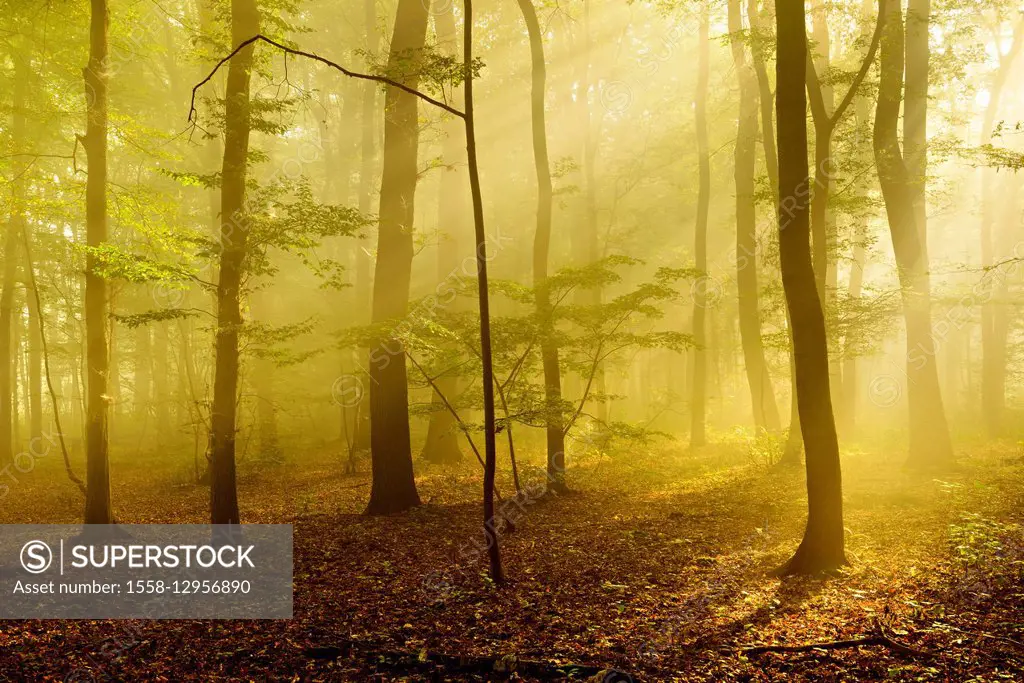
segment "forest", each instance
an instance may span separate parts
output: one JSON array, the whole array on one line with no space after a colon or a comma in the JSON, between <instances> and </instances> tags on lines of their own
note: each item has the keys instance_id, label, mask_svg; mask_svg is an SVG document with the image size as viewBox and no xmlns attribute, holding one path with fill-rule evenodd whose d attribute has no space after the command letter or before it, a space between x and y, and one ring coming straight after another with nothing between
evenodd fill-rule
<instances>
[{"instance_id":1,"label":"forest","mask_svg":"<svg viewBox=\"0 0 1024 683\"><path fill-rule=\"evenodd\" d=\"M1024 681L1024 4L1001 0L3 0L0 21L0 627L0 681L926 681ZM130 530L139 525L196 525L215 530L287 525L292 539L290 618L7 618L8 580L35 571L4 540L27 524Z\"/></svg>"}]
</instances>

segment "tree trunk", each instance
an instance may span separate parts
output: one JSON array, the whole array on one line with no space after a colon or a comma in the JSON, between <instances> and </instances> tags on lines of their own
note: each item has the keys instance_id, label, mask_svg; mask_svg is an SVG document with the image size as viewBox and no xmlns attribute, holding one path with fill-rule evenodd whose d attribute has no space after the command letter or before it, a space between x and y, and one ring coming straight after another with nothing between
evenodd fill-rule
<instances>
[{"instance_id":1,"label":"tree trunk","mask_svg":"<svg viewBox=\"0 0 1024 683\"><path fill-rule=\"evenodd\" d=\"M465 111L464 116L468 169L473 207L480 324L485 443L485 460L483 490L484 531L488 552L490 577L495 584L501 584L504 580L497 533L497 519L494 509L494 500L496 465L496 444L495 411L489 307L486 238L480 181L477 160L474 112L473 83L474 77L472 69L473 60L472 39L473 13L471 0L464 0L464 42L463 59L465 67L464 80Z\"/></svg>"},{"instance_id":2,"label":"tree trunk","mask_svg":"<svg viewBox=\"0 0 1024 683\"><path fill-rule=\"evenodd\" d=\"M139 325L135 331L134 376L133 407L134 420L140 429L144 429L147 424L150 411L152 394L152 367L153 359L151 345L151 328L147 325Z\"/></svg>"},{"instance_id":3,"label":"tree trunk","mask_svg":"<svg viewBox=\"0 0 1024 683\"><path fill-rule=\"evenodd\" d=\"M823 310L817 292L809 244L810 228L807 201L808 183L806 101L805 91L806 55L805 13L803 0L779 0L777 7L777 110L780 189L779 216L780 259L784 291L792 323L799 416L805 446L808 499L808 520L803 539L795 554L779 571L783 574L807 574L834 570L845 564L841 472L838 443L832 410L829 383L827 342Z\"/></svg>"},{"instance_id":4,"label":"tree trunk","mask_svg":"<svg viewBox=\"0 0 1024 683\"><path fill-rule=\"evenodd\" d=\"M41 346L42 324L41 317L42 313L37 305L34 291L30 291L28 295L29 329L29 370L28 374L29 384L30 418L30 438L42 438L43 411L42 406L42 350Z\"/></svg>"},{"instance_id":5,"label":"tree trunk","mask_svg":"<svg viewBox=\"0 0 1024 683\"><path fill-rule=\"evenodd\" d=\"M1006 361L1007 357L1005 342L1000 342L999 328L1005 328L1006 304L993 300L992 278L985 277L982 283L985 296L981 306L982 374L981 405L986 427L990 436L999 437L1004 430ZM1019 22L1014 28L1014 39L1008 52L1005 56L1000 53L1000 65L990 90L990 99L984 113L980 145L991 144L993 130L1003 91L1011 70L1024 42L1024 26ZM991 269L996 263L993 235L994 211L993 186L996 172L994 168L982 167L981 242L982 266Z\"/></svg>"},{"instance_id":6,"label":"tree trunk","mask_svg":"<svg viewBox=\"0 0 1024 683\"><path fill-rule=\"evenodd\" d=\"M451 117L444 122L443 162L448 168L444 169L440 184L438 208L438 220L440 232L437 258L439 299L449 290L453 277L460 276L459 238L466 233L465 204L466 191L462 166L465 162L464 132L458 119ZM426 442L422 452L423 459L436 464L459 462L463 455L458 445L459 433L455 418L435 391ZM453 6L451 3L433 16L438 46L445 54L454 58L458 55L456 29ZM437 390L452 401L458 390L458 377L446 374L436 379Z\"/></svg>"},{"instance_id":7,"label":"tree trunk","mask_svg":"<svg viewBox=\"0 0 1024 683\"><path fill-rule=\"evenodd\" d=\"M210 480L211 484L211 524L239 524L240 518L237 495L235 454L238 383L239 379L239 334L242 323L241 298L248 233L248 218L245 205L245 194L250 128L250 79L253 60L253 46L249 45L230 61L225 96L224 151L221 191L220 267L217 294L217 328L215 348L214 393L211 420ZM231 0L231 28L232 44L236 45L259 32L260 16L255 0Z\"/></svg>"},{"instance_id":8,"label":"tree trunk","mask_svg":"<svg viewBox=\"0 0 1024 683\"><path fill-rule=\"evenodd\" d=\"M377 159L375 122L378 84L370 81L363 84L361 120L360 160L358 209L365 217L372 212L372 194L374 185ZM369 319L371 307L371 276L372 262L370 238L360 238L356 253L356 277L355 287L356 309L361 323ZM370 416L368 392L362 391L356 409L355 435L353 449L367 452L370 448ZM375 55L379 44L376 22L376 0L364 0L364 26L366 33L366 50L368 55Z\"/></svg>"},{"instance_id":9,"label":"tree trunk","mask_svg":"<svg viewBox=\"0 0 1024 683\"><path fill-rule=\"evenodd\" d=\"M373 284L372 320L376 324L398 323L407 313L413 251L414 202L417 178L418 101L415 96L389 86L385 96L384 141L377 258ZM374 341L370 354L370 388L372 487L367 514L386 514L406 510L420 503L415 483L410 441L406 360L401 339L385 337ZM427 3L417 0L399 0L387 71L415 90L420 80L412 59L424 48L427 22Z\"/></svg>"},{"instance_id":10,"label":"tree trunk","mask_svg":"<svg viewBox=\"0 0 1024 683\"><path fill-rule=\"evenodd\" d=\"M755 424L758 428L774 431L780 429L780 419L762 343L757 268L756 221L754 199L754 177L758 123L757 86L755 74L746 60L740 13L739 0L729 0L728 8L730 38L733 56L740 83L740 104L735 152L736 220L737 230L736 237L737 281L740 333L748 384L751 394Z\"/></svg>"},{"instance_id":11,"label":"tree trunk","mask_svg":"<svg viewBox=\"0 0 1024 683\"><path fill-rule=\"evenodd\" d=\"M593 264L601 258L598 215L598 187L596 170L599 148L600 130L595 134L593 122L593 109L590 97L581 97L580 102L584 110L583 158L586 248L585 260L587 264ZM607 391L606 367L604 362L595 364L592 371L594 391L600 396L593 408L593 413L597 422L602 425L607 424L609 404L604 397ZM591 27L590 0L583 0L583 23L582 68L583 74L582 93L590 92ZM599 306L603 299L602 287L598 286L587 290L585 300L586 305ZM584 384L591 378L584 378Z\"/></svg>"},{"instance_id":12,"label":"tree trunk","mask_svg":"<svg viewBox=\"0 0 1024 683\"><path fill-rule=\"evenodd\" d=\"M881 68L878 99L874 128L874 153L898 269L906 324L907 346L906 373L909 414L910 453L907 465L919 468L944 466L952 460L952 447L940 392L930 320L930 288L926 250L923 243L923 234L918 227L917 188L899 147L898 126L904 62L904 35L900 2L887 2L881 54Z\"/></svg>"},{"instance_id":13,"label":"tree trunk","mask_svg":"<svg viewBox=\"0 0 1024 683\"><path fill-rule=\"evenodd\" d=\"M168 358L168 343L169 331L166 322L155 323L152 347L153 353L153 402L154 432L161 441L172 437L170 418L170 407L171 397L169 384L170 374L170 366Z\"/></svg>"},{"instance_id":14,"label":"tree trunk","mask_svg":"<svg viewBox=\"0 0 1024 683\"><path fill-rule=\"evenodd\" d=\"M693 331L695 344L691 400L691 425L690 444L692 448L706 445L706 411L707 341L706 328L707 236L710 194L710 167L706 109L709 72L709 8L702 4L699 28L698 65L698 78L694 101L695 122L698 158L699 182L695 231L695 267L701 278L694 289L693 314Z\"/></svg>"},{"instance_id":15,"label":"tree trunk","mask_svg":"<svg viewBox=\"0 0 1024 683\"><path fill-rule=\"evenodd\" d=\"M107 330L108 307L106 280L96 270L98 261L91 252L87 257L85 280L85 308L87 383L86 431L87 473L87 491L84 520L88 524L108 524L113 522L110 494L108 444L108 414L107 383L108 379ZM84 73L87 108L87 126L83 144L88 162L88 173L86 189L86 216L87 244L95 249L107 242L107 203L106 199L107 165L108 8L106 0L91 0L90 41L89 61Z\"/></svg>"},{"instance_id":16,"label":"tree trunk","mask_svg":"<svg viewBox=\"0 0 1024 683\"><path fill-rule=\"evenodd\" d=\"M564 452L565 446L562 413L562 399L559 354L553 335L553 312L547 282L548 262L551 236L553 191L548 154L544 103L546 84L546 68L540 27L532 0L518 0L528 32L531 56L531 116L533 149L538 187L537 218L533 252L533 274L537 315L542 329L541 350L545 389L547 449L547 474L549 490L560 492L566 489Z\"/></svg>"}]
</instances>

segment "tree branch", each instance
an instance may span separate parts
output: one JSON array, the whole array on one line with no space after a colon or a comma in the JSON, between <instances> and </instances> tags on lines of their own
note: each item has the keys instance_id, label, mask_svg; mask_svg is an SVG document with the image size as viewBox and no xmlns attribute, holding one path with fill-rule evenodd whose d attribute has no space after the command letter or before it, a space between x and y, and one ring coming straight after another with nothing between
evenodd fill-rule
<instances>
[{"instance_id":1,"label":"tree branch","mask_svg":"<svg viewBox=\"0 0 1024 683\"><path fill-rule=\"evenodd\" d=\"M845 96L833 113L830 122L834 127L852 102L858 91L875 59L880 43L883 27L887 0L879 0L878 16L868 52L858 72Z\"/></svg>"},{"instance_id":2,"label":"tree branch","mask_svg":"<svg viewBox=\"0 0 1024 683\"><path fill-rule=\"evenodd\" d=\"M212 79L219 69L243 49L256 42L263 42L279 49L288 54L305 57L321 63L341 72L348 77L378 82L394 87L419 98L464 120L465 114L459 110L443 102L388 77L351 71L337 63L313 53L289 47L262 34L258 34L240 43L230 54L220 60L206 77L193 87L188 120L194 123L196 114L195 100L198 90Z\"/></svg>"}]
</instances>

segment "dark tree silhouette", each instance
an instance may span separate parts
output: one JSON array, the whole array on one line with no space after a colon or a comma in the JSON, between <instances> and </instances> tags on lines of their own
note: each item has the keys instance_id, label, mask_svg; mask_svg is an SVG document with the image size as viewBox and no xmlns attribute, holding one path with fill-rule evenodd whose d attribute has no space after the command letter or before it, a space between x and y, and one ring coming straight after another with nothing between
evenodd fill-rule
<instances>
[{"instance_id":1,"label":"dark tree silhouette","mask_svg":"<svg viewBox=\"0 0 1024 683\"><path fill-rule=\"evenodd\" d=\"M406 316L414 248L413 238L414 205L417 179L418 101L413 94L389 86L385 93L384 136L377 253L373 285L372 321L377 324L392 324ZM406 510L420 503L415 483L410 442L406 357L400 339L385 336L372 342L369 361L371 456L373 480L367 514L386 514ZM387 70L413 90L418 86L418 68L413 57L424 47L428 17L427 4L421 0L400 0L397 9Z\"/></svg>"},{"instance_id":2,"label":"dark tree silhouette","mask_svg":"<svg viewBox=\"0 0 1024 683\"><path fill-rule=\"evenodd\" d=\"M807 574L833 570L845 564L841 472L838 443L830 398L827 343L823 310L816 289L810 247L808 153L805 84L807 54L804 0L778 0L776 19L778 46L776 72L780 203L779 208L779 236L782 279L792 327L799 417L805 447L808 500L808 519L804 536L795 554L780 570L780 574Z\"/></svg>"}]
</instances>

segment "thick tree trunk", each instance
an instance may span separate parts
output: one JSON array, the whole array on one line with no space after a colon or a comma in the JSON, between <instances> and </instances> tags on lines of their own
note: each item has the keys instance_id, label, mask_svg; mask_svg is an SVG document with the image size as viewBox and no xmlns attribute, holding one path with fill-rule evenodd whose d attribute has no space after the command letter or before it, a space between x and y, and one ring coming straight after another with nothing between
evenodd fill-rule
<instances>
[{"instance_id":1,"label":"thick tree trunk","mask_svg":"<svg viewBox=\"0 0 1024 683\"><path fill-rule=\"evenodd\" d=\"M809 244L810 228L806 198L808 187L806 102L805 96L806 56L805 12L803 0L780 0L777 4L777 111L780 191L779 216L780 255L783 285L792 323L799 415L805 445L808 499L808 521L803 540L792 558L780 571L784 574L804 574L835 570L845 563L841 472L838 443L832 410L829 385L827 341L823 311L817 292Z\"/></svg>"},{"instance_id":2,"label":"thick tree trunk","mask_svg":"<svg viewBox=\"0 0 1024 683\"><path fill-rule=\"evenodd\" d=\"M898 130L904 59L904 35L900 2L887 2L881 54L881 72L874 130L874 152L899 274L906 324L907 346L906 373L909 414L910 454L907 464L917 468L944 466L952 460L953 453L939 386L930 316L930 287L926 249L918 225L915 182L899 149Z\"/></svg>"},{"instance_id":3,"label":"thick tree trunk","mask_svg":"<svg viewBox=\"0 0 1024 683\"><path fill-rule=\"evenodd\" d=\"M446 120L444 126L443 161L446 166L440 182L438 209L438 220L440 232L437 258L438 292L446 292L438 297L446 299L453 277L461 277L459 251L460 238L466 233L465 210L466 189L462 167L465 163L464 132L459 120L453 117ZM464 457L458 445L460 436L455 418L435 391L426 442L422 451L422 457L429 462L440 464L458 462ZM457 39L453 5L449 5L433 15L438 46L445 54L454 57L458 55ZM449 400L453 400L458 390L458 378L453 375L443 375L435 380L438 390Z\"/></svg>"},{"instance_id":4,"label":"thick tree trunk","mask_svg":"<svg viewBox=\"0 0 1024 683\"><path fill-rule=\"evenodd\" d=\"M416 97L393 87L387 87L385 100L383 161L379 217L378 247L373 286L372 319L375 324L396 323L407 315L413 250L414 203L417 178L418 124L418 102ZM370 353L370 389L372 485L367 514L386 514L406 510L420 503L415 483L410 441L406 360L401 340L391 337L375 340ZM399 73L416 70L414 57L424 48L427 23L427 3L416 0L399 0L387 70L409 87L417 88L419 73Z\"/></svg>"},{"instance_id":5,"label":"thick tree trunk","mask_svg":"<svg viewBox=\"0 0 1024 683\"><path fill-rule=\"evenodd\" d=\"M780 419L762 343L757 268L756 217L754 198L754 178L758 117L756 76L746 60L741 21L739 0L729 0L728 8L731 45L740 85L740 104L735 153L736 219L737 230L736 237L737 281L740 333L748 384L751 394L755 424L759 429L776 430L780 429Z\"/></svg>"},{"instance_id":6,"label":"thick tree trunk","mask_svg":"<svg viewBox=\"0 0 1024 683\"><path fill-rule=\"evenodd\" d=\"M236 524L240 522L236 482L236 421L239 372L239 334L242 323L241 306L244 261L248 243L248 219L245 206L245 192L250 129L250 81L254 47L250 44L231 60L227 79L225 103L224 150L221 192L220 266L217 293L217 330L216 334L214 392L211 421L210 479L211 483L211 524ZM231 42L236 45L259 32L259 12L255 0L231 0Z\"/></svg>"},{"instance_id":7,"label":"thick tree trunk","mask_svg":"<svg viewBox=\"0 0 1024 683\"><path fill-rule=\"evenodd\" d=\"M533 249L533 274L537 315L542 329L541 350L546 402L547 474L549 490L562 491L566 490L564 452L565 444L562 414L562 397L559 354L553 335L552 305L547 283L552 220L553 192L548 153L545 113L546 68L541 31L532 0L518 0L528 32L531 56L531 116L533 149L538 188L537 217Z\"/></svg>"},{"instance_id":8,"label":"thick tree trunk","mask_svg":"<svg viewBox=\"0 0 1024 683\"><path fill-rule=\"evenodd\" d=\"M28 166L15 156L12 170L13 178L11 184L11 213L3 236L3 268L0 286L0 465L11 463L15 452L13 395L15 386L12 376L15 360L15 354L13 341L14 297L16 285L19 242L24 227L25 175ZM25 100L29 67L25 64L26 55L14 54L15 75L11 133L12 139L20 143L24 141L26 132Z\"/></svg>"},{"instance_id":9,"label":"thick tree trunk","mask_svg":"<svg viewBox=\"0 0 1024 683\"><path fill-rule=\"evenodd\" d=\"M107 388L108 377L107 332L108 305L106 279L97 272L97 259L89 253L86 265L85 308L87 383L86 433L87 445L87 490L84 520L86 524L110 524L113 520L110 496L108 445L108 407ZM107 205L106 198L107 164L108 9L106 0L91 0L90 41L90 56L84 75L87 106L87 126L83 144L88 159L88 173L86 189L86 215L87 245L100 248L107 240Z\"/></svg>"},{"instance_id":10,"label":"thick tree trunk","mask_svg":"<svg viewBox=\"0 0 1024 683\"><path fill-rule=\"evenodd\" d=\"M705 3L701 9L698 42L698 78L694 101L695 122L697 145L699 181L695 230L695 267L701 278L694 289L693 306L694 362L692 376L690 446L695 447L706 445L706 424L707 342L706 327L707 237L711 184L706 108L709 73L709 9Z\"/></svg>"}]
</instances>

